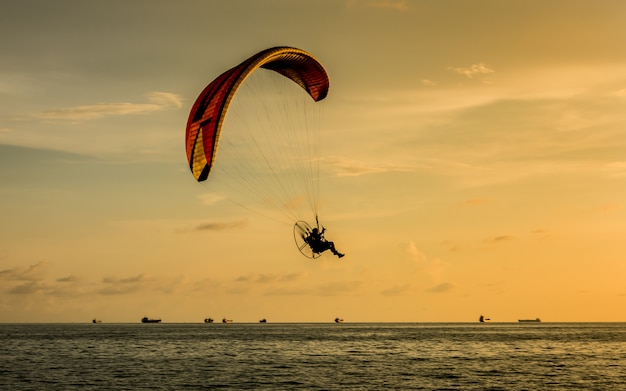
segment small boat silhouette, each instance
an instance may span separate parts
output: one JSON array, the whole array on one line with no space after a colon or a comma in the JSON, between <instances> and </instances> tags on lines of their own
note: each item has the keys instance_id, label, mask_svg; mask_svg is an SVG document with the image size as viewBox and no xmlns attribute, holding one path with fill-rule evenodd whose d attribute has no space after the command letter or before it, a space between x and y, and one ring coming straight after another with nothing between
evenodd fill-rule
<instances>
[{"instance_id":1,"label":"small boat silhouette","mask_svg":"<svg viewBox=\"0 0 626 391\"><path fill-rule=\"evenodd\" d=\"M536 318L534 319L519 319L518 322L523 323L539 323L541 322L540 318Z\"/></svg>"}]
</instances>

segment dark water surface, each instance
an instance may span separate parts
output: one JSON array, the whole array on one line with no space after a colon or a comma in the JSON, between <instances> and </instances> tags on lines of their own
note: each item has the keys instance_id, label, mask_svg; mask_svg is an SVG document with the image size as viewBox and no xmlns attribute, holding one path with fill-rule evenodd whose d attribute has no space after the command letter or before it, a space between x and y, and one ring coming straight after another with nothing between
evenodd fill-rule
<instances>
[{"instance_id":1,"label":"dark water surface","mask_svg":"<svg viewBox=\"0 0 626 391\"><path fill-rule=\"evenodd\" d=\"M537 324L497 323L484 324L442 323L411 324L407 323L269 324L0 324L0 390L131 390L150 389L173 390L227 389L400 390L609 390L626 389L626 323L541 323Z\"/></svg>"}]
</instances>

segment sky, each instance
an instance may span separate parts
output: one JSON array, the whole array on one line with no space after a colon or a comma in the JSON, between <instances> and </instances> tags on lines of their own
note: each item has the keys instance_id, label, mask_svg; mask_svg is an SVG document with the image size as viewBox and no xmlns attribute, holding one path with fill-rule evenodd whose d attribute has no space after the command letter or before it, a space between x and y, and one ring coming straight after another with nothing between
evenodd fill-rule
<instances>
[{"instance_id":1,"label":"sky","mask_svg":"<svg viewBox=\"0 0 626 391\"><path fill-rule=\"evenodd\" d=\"M481 314L498 323L538 317L548 322L626 321L626 73L626 3L619 0L488 1L336 0L126 1L6 0L0 14L0 200L0 322L138 322L142 316L159 317L165 322L200 322L207 316L243 322L331 322L337 316L348 322L475 322ZM184 146L185 125L194 99L214 77L264 48L285 45L305 49L324 64L332 83L324 105L321 189L321 214L327 235L346 256L340 260L328 253L314 261L303 257L294 245L292 229L220 197L222 188L197 184L188 169Z\"/></svg>"}]
</instances>

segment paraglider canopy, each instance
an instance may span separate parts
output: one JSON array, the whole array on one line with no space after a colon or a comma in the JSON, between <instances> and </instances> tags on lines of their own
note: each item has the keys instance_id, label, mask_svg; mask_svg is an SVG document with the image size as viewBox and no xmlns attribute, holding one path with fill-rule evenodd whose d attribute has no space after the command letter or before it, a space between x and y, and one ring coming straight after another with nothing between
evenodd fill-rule
<instances>
[{"instance_id":1,"label":"paraglider canopy","mask_svg":"<svg viewBox=\"0 0 626 391\"><path fill-rule=\"evenodd\" d=\"M324 99L327 95L329 87L329 79L324 67L310 54L302 50L290 47L274 47L257 53L237 66L230 69L219 76L203 90L192 107L189 117L186 130L186 149L189 166L196 180L201 181L206 180L214 163L222 125L231 100L242 82L253 72L259 68L270 69L292 80L305 90L315 102Z\"/></svg>"}]
</instances>

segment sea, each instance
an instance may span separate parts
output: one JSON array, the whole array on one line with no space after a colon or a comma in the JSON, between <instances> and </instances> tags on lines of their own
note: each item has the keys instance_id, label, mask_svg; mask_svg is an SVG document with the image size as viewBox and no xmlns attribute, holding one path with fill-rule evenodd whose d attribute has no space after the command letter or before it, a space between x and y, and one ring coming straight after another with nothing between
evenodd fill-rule
<instances>
[{"instance_id":1,"label":"sea","mask_svg":"<svg viewBox=\"0 0 626 391\"><path fill-rule=\"evenodd\" d=\"M156 324L0 324L0 390L208 390L217 389L250 390L615 390L626 389L626 323L309 323Z\"/></svg>"}]
</instances>

